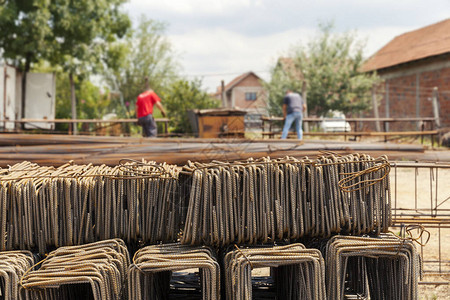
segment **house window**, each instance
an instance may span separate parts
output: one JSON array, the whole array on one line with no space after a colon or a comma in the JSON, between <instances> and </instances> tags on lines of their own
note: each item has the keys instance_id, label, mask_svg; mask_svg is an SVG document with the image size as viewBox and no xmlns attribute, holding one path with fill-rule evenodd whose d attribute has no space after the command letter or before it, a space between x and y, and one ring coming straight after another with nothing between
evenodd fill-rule
<instances>
[{"instance_id":1,"label":"house window","mask_svg":"<svg viewBox=\"0 0 450 300\"><path fill-rule=\"evenodd\" d=\"M256 99L256 92L246 92L245 95L245 99L251 101L257 100Z\"/></svg>"}]
</instances>

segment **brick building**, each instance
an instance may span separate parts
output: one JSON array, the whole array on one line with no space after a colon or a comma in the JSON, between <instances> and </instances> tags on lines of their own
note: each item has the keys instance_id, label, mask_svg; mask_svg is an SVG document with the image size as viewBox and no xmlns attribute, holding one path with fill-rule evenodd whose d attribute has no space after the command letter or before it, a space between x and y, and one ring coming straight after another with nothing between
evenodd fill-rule
<instances>
[{"instance_id":1,"label":"brick building","mask_svg":"<svg viewBox=\"0 0 450 300\"><path fill-rule=\"evenodd\" d=\"M434 117L432 100L434 88L437 88L437 95L441 127L450 127L450 18L443 21L406 33L396 37L366 61L363 67L363 71L370 72L376 71L383 80L383 84L377 89L378 99L380 100L378 108L380 117ZM414 123L391 124L391 130L401 130L416 129L418 125Z\"/></svg>"},{"instance_id":2,"label":"brick building","mask_svg":"<svg viewBox=\"0 0 450 300\"><path fill-rule=\"evenodd\" d=\"M252 125L252 123L259 123L261 115L267 114L266 95L262 83L262 79L253 72L250 71L235 78L232 81L225 85L224 90L226 106L230 108L238 108L247 111L246 120L246 125ZM217 91L214 95L217 99L222 99L222 88L218 86Z\"/></svg>"}]
</instances>

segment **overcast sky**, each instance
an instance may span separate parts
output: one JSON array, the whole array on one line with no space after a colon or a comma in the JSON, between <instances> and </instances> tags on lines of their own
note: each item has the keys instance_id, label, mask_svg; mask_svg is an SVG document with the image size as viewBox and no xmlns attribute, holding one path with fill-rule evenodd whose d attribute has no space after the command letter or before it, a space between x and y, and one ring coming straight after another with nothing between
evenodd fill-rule
<instances>
[{"instance_id":1,"label":"overcast sky","mask_svg":"<svg viewBox=\"0 0 450 300\"><path fill-rule=\"evenodd\" d=\"M285 55L293 45L304 45L317 34L318 22L334 21L335 32L356 31L358 39L366 41L365 56L369 57L397 35L435 23L450 17L450 0L317 0L313 1L288 0L131 0L124 7L135 23L142 13L149 18L167 23L168 27L166 33L177 54L185 76L196 76L202 79L204 88L213 92L223 78L226 84L235 77L251 70L264 79L269 79L269 71L279 56Z\"/></svg>"}]
</instances>

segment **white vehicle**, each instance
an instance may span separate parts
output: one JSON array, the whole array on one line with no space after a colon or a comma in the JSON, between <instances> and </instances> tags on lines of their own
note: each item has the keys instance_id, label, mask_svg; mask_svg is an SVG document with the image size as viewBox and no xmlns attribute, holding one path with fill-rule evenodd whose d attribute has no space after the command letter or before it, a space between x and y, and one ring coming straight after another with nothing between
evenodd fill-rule
<instances>
[{"instance_id":1,"label":"white vehicle","mask_svg":"<svg viewBox=\"0 0 450 300\"><path fill-rule=\"evenodd\" d=\"M351 127L349 123L349 122L346 121L345 116L342 112L334 111L332 112L331 113L331 117L327 117L323 119L320 123L320 127L323 132L347 132L351 131Z\"/></svg>"}]
</instances>

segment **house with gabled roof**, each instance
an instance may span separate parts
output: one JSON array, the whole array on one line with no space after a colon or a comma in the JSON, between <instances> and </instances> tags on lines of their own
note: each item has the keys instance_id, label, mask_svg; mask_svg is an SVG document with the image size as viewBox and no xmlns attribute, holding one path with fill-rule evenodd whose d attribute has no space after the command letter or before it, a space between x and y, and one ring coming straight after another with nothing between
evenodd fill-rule
<instances>
[{"instance_id":1,"label":"house with gabled roof","mask_svg":"<svg viewBox=\"0 0 450 300\"><path fill-rule=\"evenodd\" d=\"M370 72L377 72L384 82L382 88L378 90L381 101L378 107L380 117L434 117L432 104L433 90L437 89L437 94L441 127L450 127L450 18L440 22L397 36L366 61L363 67L363 71ZM417 126L410 123L410 127Z\"/></svg>"},{"instance_id":2,"label":"house with gabled roof","mask_svg":"<svg viewBox=\"0 0 450 300\"><path fill-rule=\"evenodd\" d=\"M250 71L236 77L224 86L224 90L222 92L222 87L218 87L214 97L221 100L224 94L226 106L230 108L236 108L247 111L246 120L247 124L259 122L261 116L267 114L266 94L262 83L263 79L251 71Z\"/></svg>"}]
</instances>

